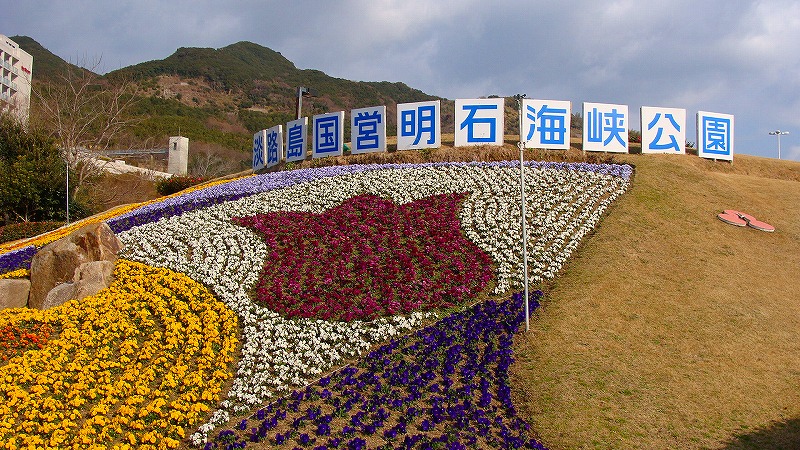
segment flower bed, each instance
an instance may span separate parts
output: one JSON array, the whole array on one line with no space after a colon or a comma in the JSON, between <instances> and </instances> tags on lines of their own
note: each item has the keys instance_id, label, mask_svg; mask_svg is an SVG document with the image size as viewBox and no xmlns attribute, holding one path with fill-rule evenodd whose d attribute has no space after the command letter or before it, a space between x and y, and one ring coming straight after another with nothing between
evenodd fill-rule
<instances>
[{"instance_id":1,"label":"flower bed","mask_svg":"<svg viewBox=\"0 0 800 450\"><path fill-rule=\"evenodd\" d=\"M521 287L519 164L514 162L344 166L271 173L214 185L135 208L120 209L120 215L98 217L93 220L107 219L124 244L123 257L183 274L202 284L238 316L241 332L241 355L228 393L216 392L225 401L203 400L208 410L197 412L207 420L191 437L192 443L203 444L216 427L227 423L233 415L247 414L360 356L368 357L357 370L368 371L369 349L442 317L441 308L465 302L485 285L484 268L491 265L493 282L488 285L497 296ZM454 301L441 296L425 300L432 311L427 312L391 306L391 295L381 294L382 307L360 317L373 320L351 320L359 316L328 315L338 321L324 320L316 312L308 317L289 317L266 298L252 300L261 271L272 271L265 279L274 279L279 267L275 258L292 249L292 244L277 244L235 219L249 217L273 217L272 227L262 227L262 234L292 225L280 217L309 219L308 226L321 217L345 222L341 238L358 235L358 221L348 215L368 215L383 207L384 216L431 198L449 199L450 218L457 218L460 243L452 248L475 257L485 253L491 262L460 259L465 277L447 288L464 289L464 296ZM585 235L593 229L604 211L629 185L630 166L550 163L529 163L527 174L527 216L531 278L534 283L554 277ZM384 271L403 256L397 242L415 233L394 234L382 231L366 241L378 260L373 266ZM0 254L0 274L23 267L36 248L32 245ZM352 253L351 264L336 274L338 284L369 272L372 260L360 252ZM432 415L427 425L413 421L421 440L441 438L441 429L431 425ZM160 445L172 444L180 433L149 429L145 442L155 438ZM110 307L85 301L98 317L117 317ZM305 252L294 252L293 262L308 268L317 260ZM513 411L493 403L500 419L513 421ZM424 403L442 395L434 391L421 393L425 399L417 408L434 408ZM300 292L291 301L313 305L310 294ZM511 436L498 424L492 431L495 440ZM418 220L401 215L383 222L400 224ZM300 286L319 295L318 275L315 281ZM153 295L171 303L172 295L154 288ZM317 436L308 431L286 438L306 440ZM319 244L331 251L339 245L319 238ZM453 222L436 235L456 232ZM441 392L446 378L437 374L437 389ZM32 241L37 246L52 240L52 236ZM132 434L140 446L146 434ZM493 335L488 332L482 335L488 347ZM117 300L142 294L138 291L122 295ZM421 255L411 258L412 264L426 260ZM358 438L370 443L375 433ZM172 406L161 405L161 412L166 414ZM430 209L436 215L449 208ZM215 323L207 316L198 323ZM382 226L377 214L371 223ZM329 264L339 258L325 255ZM79 307L80 314L89 314L90 310ZM223 338L233 331L218 331ZM493 446L511 441L494 440ZM486 387L490 392L503 383ZM459 434L458 441L472 439ZM502 397L498 390L492 402ZM335 231L334 224L322 228Z\"/></svg>"},{"instance_id":2,"label":"flower bed","mask_svg":"<svg viewBox=\"0 0 800 450\"><path fill-rule=\"evenodd\" d=\"M446 448L451 449L484 448L545 448L530 436L528 424L518 418L510 397L508 369L513 360L511 347L514 334L524 320L521 295L515 294L513 299L499 304L488 301L447 317L428 327L401 338L393 339L368 355L356 366L349 366L260 409L252 416L239 422L235 428L219 432L204 449L243 448L250 444L261 443L287 448L342 449ZM531 294L532 307L537 308L541 291Z\"/></svg>"},{"instance_id":3,"label":"flower bed","mask_svg":"<svg viewBox=\"0 0 800 450\"><path fill-rule=\"evenodd\" d=\"M269 254L257 285L255 300L261 305L286 316L351 321L355 319L370 320L378 317L459 305L481 292L491 277L491 260L487 254L462 236L456 213L465 194L454 194L429 197L400 206L376 196L368 195L356 196L320 214L297 212L277 212L233 219L233 223L256 229L267 243Z\"/></svg>"},{"instance_id":4,"label":"flower bed","mask_svg":"<svg viewBox=\"0 0 800 450\"><path fill-rule=\"evenodd\" d=\"M56 327L60 333L44 345L31 345L32 351L21 349L0 367L0 444L3 448L44 447L133 445L139 448L174 448L218 402L224 385L231 377L230 369L237 343L236 316L204 288L183 275L121 260L114 271L116 279L110 288L79 302L74 300L49 310L12 309L0 311L0 329L37 328L39 340Z\"/></svg>"}]
</instances>

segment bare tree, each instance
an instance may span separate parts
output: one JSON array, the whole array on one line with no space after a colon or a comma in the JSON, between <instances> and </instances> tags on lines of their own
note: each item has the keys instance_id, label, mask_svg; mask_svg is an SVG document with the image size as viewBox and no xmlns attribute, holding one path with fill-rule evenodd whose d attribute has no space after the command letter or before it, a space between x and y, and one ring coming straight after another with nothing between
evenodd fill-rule
<instances>
[{"instance_id":1,"label":"bare tree","mask_svg":"<svg viewBox=\"0 0 800 450\"><path fill-rule=\"evenodd\" d=\"M44 127L57 142L67 163L74 172L77 179L71 180L73 194L85 184L89 178L99 173L102 169L103 163L99 153L108 150L120 138L125 129L131 125L133 120L127 113L136 102L136 98L133 94L133 84L126 80L116 80L112 81L102 78L93 71L99 67L99 61L90 69L70 67L54 81L38 84L33 88L34 98L38 101L37 110Z\"/></svg>"}]
</instances>

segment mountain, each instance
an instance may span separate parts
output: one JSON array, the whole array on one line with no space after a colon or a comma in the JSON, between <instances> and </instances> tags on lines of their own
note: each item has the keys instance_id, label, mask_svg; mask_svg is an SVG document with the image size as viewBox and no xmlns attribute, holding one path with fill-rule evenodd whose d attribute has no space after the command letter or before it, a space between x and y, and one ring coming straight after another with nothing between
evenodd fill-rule
<instances>
[{"instance_id":1,"label":"mountain","mask_svg":"<svg viewBox=\"0 0 800 450\"><path fill-rule=\"evenodd\" d=\"M33 82L49 82L57 80L60 76L68 71L77 71L86 70L68 62L48 50L32 38L27 36L11 36L10 39L17 43L22 49L33 56Z\"/></svg>"},{"instance_id":2,"label":"mountain","mask_svg":"<svg viewBox=\"0 0 800 450\"><path fill-rule=\"evenodd\" d=\"M362 82L332 77L318 70L300 69L278 52L251 42L239 42L219 49L207 48L181 47L165 59L143 62L98 76L98 84L130 82L140 100L131 112L137 124L131 131L131 140L144 143L165 142L167 137L181 133L195 143L208 144L221 153L228 152L224 159L239 158L239 169L246 166L253 132L295 119L296 89L301 86L311 88L315 95L303 101L303 116L370 106L385 105L387 109L387 132L392 135L396 129L396 104L441 99L399 82ZM31 37L15 35L14 39L25 50L34 55L34 83L60 83L65 72L80 69L48 51ZM443 124L448 122L449 105L443 105ZM345 123L345 135L349 135L349 124Z\"/></svg>"}]
</instances>

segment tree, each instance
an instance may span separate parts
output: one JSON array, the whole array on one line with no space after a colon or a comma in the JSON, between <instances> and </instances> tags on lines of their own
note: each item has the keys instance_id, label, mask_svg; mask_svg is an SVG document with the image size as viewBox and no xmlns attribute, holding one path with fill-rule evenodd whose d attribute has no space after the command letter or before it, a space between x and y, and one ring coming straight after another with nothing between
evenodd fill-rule
<instances>
[{"instance_id":1,"label":"tree","mask_svg":"<svg viewBox=\"0 0 800 450\"><path fill-rule=\"evenodd\" d=\"M107 80L92 71L99 66L99 62L90 69L70 67L58 76L56 81L38 84L33 89L38 119L56 142L70 168L75 172L75 176L70 178L72 195L76 193L90 178L100 173L105 163L100 153L115 145L128 126L134 121L127 113L136 102L131 83L125 80Z\"/></svg>"},{"instance_id":2,"label":"tree","mask_svg":"<svg viewBox=\"0 0 800 450\"><path fill-rule=\"evenodd\" d=\"M26 130L14 117L4 113L0 115L0 177L3 181L0 185L0 221L3 225L18 222L63 220L65 213L65 196L66 166L54 141L40 130Z\"/></svg>"}]
</instances>

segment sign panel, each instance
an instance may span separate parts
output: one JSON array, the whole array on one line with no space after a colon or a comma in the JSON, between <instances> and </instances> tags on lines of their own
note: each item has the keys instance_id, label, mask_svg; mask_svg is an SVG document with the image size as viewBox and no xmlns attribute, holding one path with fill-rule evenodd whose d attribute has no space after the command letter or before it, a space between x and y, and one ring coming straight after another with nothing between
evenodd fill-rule
<instances>
[{"instance_id":1,"label":"sign panel","mask_svg":"<svg viewBox=\"0 0 800 450\"><path fill-rule=\"evenodd\" d=\"M675 108L647 107L642 105L640 115L641 121L642 153L662 153L685 154L686 132L686 110Z\"/></svg>"},{"instance_id":2,"label":"sign panel","mask_svg":"<svg viewBox=\"0 0 800 450\"><path fill-rule=\"evenodd\" d=\"M253 147L252 151L253 155L252 160L252 170L257 171L264 168L266 164L266 156L265 149L266 141L266 130L262 130L254 134L253 139Z\"/></svg>"},{"instance_id":3,"label":"sign panel","mask_svg":"<svg viewBox=\"0 0 800 450\"><path fill-rule=\"evenodd\" d=\"M344 115L344 111L315 115L313 119L312 154L312 158L317 158L331 156L341 156L343 153Z\"/></svg>"},{"instance_id":4,"label":"sign panel","mask_svg":"<svg viewBox=\"0 0 800 450\"><path fill-rule=\"evenodd\" d=\"M432 148L439 148L441 144L441 137L440 100L433 101L397 104L397 150Z\"/></svg>"},{"instance_id":5,"label":"sign panel","mask_svg":"<svg viewBox=\"0 0 800 450\"><path fill-rule=\"evenodd\" d=\"M365 108L355 109L351 111L351 154L357 154L375 152L386 152L386 106L378 106Z\"/></svg>"},{"instance_id":6,"label":"sign panel","mask_svg":"<svg viewBox=\"0 0 800 450\"><path fill-rule=\"evenodd\" d=\"M566 101L523 99L522 123L520 133L520 141L524 143L525 148L560 149L566 150L570 148L571 112L571 103Z\"/></svg>"},{"instance_id":7,"label":"sign panel","mask_svg":"<svg viewBox=\"0 0 800 450\"><path fill-rule=\"evenodd\" d=\"M583 149L587 151L595 151L628 153L628 105L595 103L583 102L584 121L583 126Z\"/></svg>"},{"instance_id":8,"label":"sign panel","mask_svg":"<svg viewBox=\"0 0 800 450\"><path fill-rule=\"evenodd\" d=\"M698 156L710 159L733 160L734 146L734 116L727 114L699 111L697 112L697 134Z\"/></svg>"},{"instance_id":9,"label":"sign panel","mask_svg":"<svg viewBox=\"0 0 800 450\"><path fill-rule=\"evenodd\" d=\"M455 99L455 146L494 145L503 145L504 131L504 98L494 98L490 99Z\"/></svg>"},{"instance_id":10,"label":"sign panel","mask_svg":"<svg viewBox=\"0 0 800 450\"><path fill-rule=\"evenodd\" d=\"M278 164L283 158L283 130L282 125L277 125L265 131L266 133L266 167L272 167Z\"/></svg>"},{"instance_id":11,"label":"sign panel","mask_svg":"<svg viewBox=\"0 0 800 450\"><path fill-rule=\"evenodd\" d=\"M307 152L308 118L304 117L299 119L291 121L286 124L286 162L302 161L305 159Z\"/></svg>"}]
</instances>

